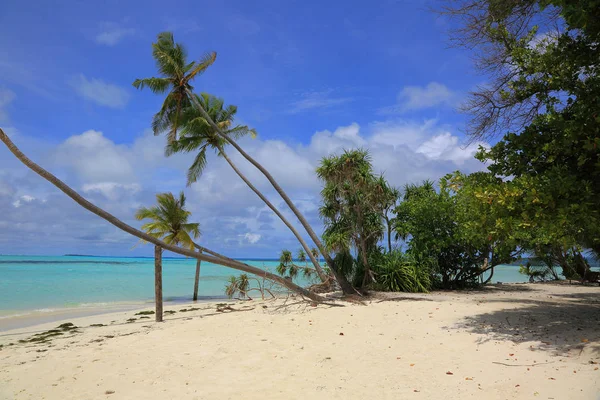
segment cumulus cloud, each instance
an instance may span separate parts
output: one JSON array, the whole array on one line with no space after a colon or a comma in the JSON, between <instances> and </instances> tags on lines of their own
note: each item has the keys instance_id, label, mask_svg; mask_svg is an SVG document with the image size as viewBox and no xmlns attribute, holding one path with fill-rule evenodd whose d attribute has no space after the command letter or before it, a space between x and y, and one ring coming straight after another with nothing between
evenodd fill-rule
<instances>
[{"instance_id":1,"label":"cumulus cloud","mask_svg":"<svg viewBox=\"0 0 600 400\"><path fill-rule=\"evenodd\" d=\"M22 205L22 202L28 203L31 202L36 199L35 197L28 195L22 195L21 197L14 202L12 203L14 207L18 208L19 207Z\"/></svg>"},{"instance_id":2,"label":"cumulus cloud","mask_svg":"<svg viewBox=\"0 0 600 400\"><path fill-rule=\"evenodd\" d=\"M101 30L95 37L96 43L103 45L109 46L113 46L117 44L125 38L129 36L133 36L136 32L135 29L131 28L124 27L117 23L111 22L105 22L100 25Z\"/></svg>"},{"instance_id":3,"label":"cumulus cloud","mask_svg":"<svg viewBox=\"0 0 600 400\"><path fill-rule=\"evenodd\" d=\"M449 89L446 85L436 82L431 82L424 87L418 86L405 86L398 95L397 104L392 106L386 107L379 110L380 114L384 115L409 112L444 105L452 105L457 99L457 94Z\"/></svg>"},{"instance_id":4,"label":"cumulus cloud","mask_svg":"<svg viewBox=\"0 0 600 400\"><path fill-rule=\"evenodd\" d=\"M416 151L426 156L431 159L438 160L447 160L455 162L458 166L469 160L472 160L479 147L489 148L488 144L484 142L475 142L464 146L459 143L458 137L454 136L449 132L445 132L437 135L426 141L418 147Z\"/></svg>"},{"instance_id":5,"label":"cumulus cloud","mask_svg":"<svg viewBox=\"0 0 600 400\"><path fill-rule=\"evenodd\" d=\"M323 229L318 215L320 183L314 172L322 157L359 147L370 150L376 173L384 173L391 184L400 187L406 183L438 178L459 168L466 172L483 169L484 165L471 157L477 145L466 146L451 131L431 120L420 122L397 120L388 120L361 126L355 123L333 129L316 131L307 143L290 143L279 140L242 139L240 144L270 171L302 211L318 233ZM164 139L145 132L132 144L118 145L100 131L90 130L68 138L42 158L42 164L88 198L114 215L135 226L141 225L133 218L136 208L153 204L156 192L178 192L185 187L185 171L192 161L193 154L163 157ZM0 226L11 226L12 235L0 234L0 241L9 245L20 240L42 241L48 250L68 252L127 254L136 240L83 210L35 175L16 176L11 169L5 169L0 175ZM209 154L207 170L198 182L185 189L193 221L201 223L201 243L233 257L262 256L275 257L282 248L297 249L298 243L283 224L238 177L225 161L214 154ZM299 227L296 219L263 176L231 148L230 156L247 177L276 205L291 222ZM134 250L138 254L148 252L142 245ZM35 160L42 153L31 152L24 148ZM5 149L0 159L11 156ZM52 236L45 233L50 229L55 232ZM49 146L37 146L46 150Z\"/></svg>"},{"instance_id":6,"label":"cumulus cloud","mask_svg":"<svg viewBox=\"0 0 600 400\"><path fill-rule=\"evenodd\" d=\"M245 233L243 236L249 243L254 244L258 242L261 238L261 236L260 234L252 233Z\"/></svg>"},{"instance_id":7,"label":"cumulus cloud","mask_svg":"<svg viewBox=\"0 0 600 400\"><path fill-rule=\"evenodd\" d=\"M111 140L104 137L102 132L90 130L78 135L71 136L62 144L58 146L55 156L58 165L70 167L83 183L113 182L118 183L134 183L136 180L133 168L131 164L130 151L126 146L115 145Z\"/></svg>"},{"instance_id":8,"label":"cumulus cloud","mask_svg":"<svg viewBox=\"0 0 600 400\"><path fill-rule=\"evenodd\" d=\"M70 83L72 87L78 95L99 105L111 108L124 108L130 99L130 95L128 91L122 87L93 78L87 79L84 74L80 74L72 79Z\"/></svg>"}]
</instances>

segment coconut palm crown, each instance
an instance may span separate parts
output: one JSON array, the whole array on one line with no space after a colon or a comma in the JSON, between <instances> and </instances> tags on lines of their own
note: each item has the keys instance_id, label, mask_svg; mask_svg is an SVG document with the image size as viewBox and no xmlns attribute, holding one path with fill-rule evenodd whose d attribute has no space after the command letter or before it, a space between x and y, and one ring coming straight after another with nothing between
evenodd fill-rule
<instances>
[{"instance_id":1,"label":"coconut palm crown","mask_svg":"<svg viewBox=\"0 0 600 400\"><path fill-rule=\"evenodd\" d=\"M151 219L140 228L145 231L150 235L158 239L162 239L165 243L183 247L193 250L195 246L193 239L200 237L199 223L192 223L188 222L191 212L185 209L185 196L182 191L177 198L171 193L161 193L156 195L157 205L149 208L142 207L136 212L135 217L138 220Z\"/></svg>"},{"instance_id":2,"label":"coconut palm crown","mask_svg":"<svg viewBox=\"0 0 600 400\"><path fill-rule=\"evenodd\" d=\"M180 44L174 42L174 38L172 32L163 32L158 35L156 42L152 44L152 51L159 73L163 76L140 79L136 79L132 85L140 90L147 87L154 93L168 93L159 112L154 115L152 122L152 128L155 136L168 130L168 141L176 140L179 123L179 117L182 111L191 104L188 94L194 90L190 82L197 76L203 73L216 59L216 52L205 53L198 61L188 62L186 49Z\"/></svg>"},{"instance_id":3,"label":"coconut palm crown","mask_svg":"<svg viewBox=\"0 0 600 400\"><path fill-rule=\"evenodd\" d=\"M182 110L180 121L180 134L179 139L167 143L165 152L167 156L180 152L198 152L187 174L187 182L188 186L197 181L206 166L206 153L209 148L215 150L219 155L223 155L224 147L229 143L218 134L197 108L192 106ZM256 137L255 130L242 125L232 126L237 109L233 104L225 107L224 100L206 93L192 95L202 106L209 116L224 134L233 138L238 139L246 135Z\"/></svg>"}]
</instances>

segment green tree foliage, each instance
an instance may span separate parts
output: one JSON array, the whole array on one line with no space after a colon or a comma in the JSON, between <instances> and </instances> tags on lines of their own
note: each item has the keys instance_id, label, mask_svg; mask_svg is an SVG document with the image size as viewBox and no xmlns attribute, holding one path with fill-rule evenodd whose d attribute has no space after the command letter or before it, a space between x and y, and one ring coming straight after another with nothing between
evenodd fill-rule
<instances>
[{"instance_id":1,"label":"green tree foliage","mask_svg":"<svg viewBox=\"0 0 600 400\"><path fill-rule=\"evenodd\" d=\"M196 107L190 106L182 111L179 124L180 124L179 138L168 143L165 150L167 156L181 152L197 152L193 162L188 171L187 178L188 186L197 181L206 166L206 158L207 150L211 149L221 156L224 154L224 149L229 142L217 135L214 129ZM231 105L224 107L224 100L206 93L200 95L193 94L197 101L225 134L237 139L247 135L256 136L255 130L241 125L233 126L233 121L238 107Z\"/></svg>"},{"instance_id":2,"label":"green tree foliage","mask_svg":"<svg viewBox=\"0 0 600 400\"><path fill-rule=\"evenodd\" d=\"M502 133L502 139L491 148L481 150L476 157L489 163L489 172L504 181L490 198L494 203L502 202L511 207L515 232L523 247L561 266L565 275L577 274L584 277L590 269L581 253L587 248L600 253L600 113L600 78L598 64L600 57L600 2L596 0L569 1L565 0L485 1L466 0L444 10L449 14L460 18L462 24L453 37L463 44L476 47L480 55L477 65L493 76L490 84L475 91L465 108L471 115L470 133L476 138Z\"/></svg>"},{"instance_id":3,"label":"green tree foliage","mask_svg":"<svg viewBox=\"0 0 600 400\"><path fill-rule=\"evenodd\" d=\"M396 234L407 242L409 254L422 264L429 265L436 285L446 288L458 288L476 285L480 276L486 271L490 272L487 281L491 279L494 266L512 260L516 254L516 241L510 239L507 230L497 224L501 219L501 211L492 209L482 194L478 192L483 183L490 183L491 176L487 174L476 174L469 176L457 173L447 177L441 181L440 190L436 191L431 181L426 181L420 185L409 185L405 187L403 201L395 208L396 216L394 223Z\"/></svg>"},{"instance_id":4,"label":"green tree foliage","mask_svg":"<svg viewBox=\"0 0 600 400\"><path fill-rule=\"evenodd\" d=\"M294 203L266 169L240 147L235 140L238 136L255 132L245 127L230 128L231 119L236 110L234 106L223 109L223 101L205 94L198 96L194 93L191 84L194 78L206 70L216 60L216 53L209 53L197 61L188 62L185 48L180 43L175 43L172 33L164 32L159 34L156 42L152 44L154 58L161 77L137 79L133 82L134 87L141 89L148 87L155 93L168 93L158 113L154 116L152 125L155 135L167 131L169 144L176 141L178 132L184 123L185 136L183 141L167 148L167 154L177 151L199 151L188 173L188 185L198 178L206 163L206 147L216 148L238 175L247 185L282 221L296 237L306 251L310 251L308 244L292 224L249 180L233 162L223 150L224 142L229 143L247 160L263 174L299 220L317 247L324 250L323 245ZM322 281L326 281L327 277L316 259L311 252L309 256ZM336 276L337 281L345 292L353 290L341 276ZM326 261L331 265L331 259L325 255ZM216 116L219 122L215 121L211 116ZM207 123L213 130L205 128Z\"/></svg>"},{"instance_id":5,"label":"green tree foliage","mask_svg":"<svg viewBox=\"0 0 600 400\"><path fill-rule=\"evenodd\" d=\"M192 105L188 93L194 91L191 82L195 77L203 73L216 59L216 52L207 53L197 61L188 62L186 49L180 44L175 43L172 32L163 32L158 35L157 41L152 44L152 52L160 77L137 79L133 82L133 86L139 89L148 88L153 92L159 94L168 93L159 112L156 113L152 121L152 129L156 135L168 130L169 141L176 140L179 126L179 117L182 111Z\"/></svg>"},{"instance_id":6,"label":"green tree foliage","mask_svg":"<svg viewBox=\"0 0 600 400\"><path fill-rule=\"evenodd\" d=\"M233 298L237 295L241 298L246 298L250 289L250 280L248 274L241 274L238 276L230 276L227 284L225 288L225 293L229 298Z\"/></svg>"},{"instance_id":7,"label":"green tree foliage","mask_svg":"<svg viewBox=\"0 0 600 400\"><path fill-rule=\"evenodd\" d=\"M295 261L290 250L282 250L276 270L278 274L291 280L296 279L300 273L306 279L313 279L317 274L316 269L308 267L308 261L307 256L303 249L299 249Z\"/></svg>"},{"instance_id":8,"label":"green tree foliage","mask_svg":"<svg viewBox=\"0 0 600 400\"><path fill-rule=\"evenodd\" d=\"M323 158L320 165L317 169L317 175L324 184L321 194L323 203L320 209L320 214L325 224L323 239L329 250L338 253L348 253L354 250L358 255L364 272L360 278L360 283L354 282L362 287L374 280L373 272L368 260L369 252L377 248L377 243L384 235L383 214L388 198L388 187L386 181L373 173L370 156L366 150L359 150L346 151L340 155L335 155Z\"/></svg>"},{"instance_id":9,"label":"green tree foliage","mask_svg":"<svg viewBox=\"0 0 600 400\"><path fill-rule=\"evenodd\" d=\"M186 198L182 191L177 198L171 193L161 193L156 195L157 205L149 208L142 207L136 212L135 217L138 220L150 219L151 221L142 225L141 229L150 235L169 244L185 247L193 250L195 246L193 239L200 237L199 223L192 223L188 222L191 212L185 209Z\"/></svg>"}]
</instances>

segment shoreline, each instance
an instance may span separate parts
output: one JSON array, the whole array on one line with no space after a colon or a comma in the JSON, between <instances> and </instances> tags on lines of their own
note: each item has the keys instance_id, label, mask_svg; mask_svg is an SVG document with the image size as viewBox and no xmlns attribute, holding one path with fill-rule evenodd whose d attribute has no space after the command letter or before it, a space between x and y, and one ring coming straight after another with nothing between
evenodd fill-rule
<instances>
[{"instance_id":1,"label":"shoreline","mask_svg":"<svg viewBox=\"0 0 600 400\"><path fill-rule=\"evenodd\" d=\"M149 308L154 309L155 305L153 301L145 300L147 301L141 301L102 303L94 303L72 307L56 307L48 309L20 310L14 310L15 314L0 315L0 335L5 332L25 328L73 319L83 318L103 315L108 314L119 314L123 312L143 310ZM190 299L178 299L165 301L163 304L165 308L192 304L215 303L228 300L229 299L212 296L211 297L201 298L195 302Z\"/></svg>"},{"instance_id":2,"label":"shoreline","mask_svg":"<svg viewBox=\"0 0 600 400\"><path fill-rule=\"evenodd\" d=\"M154 308L154 302L151 298L146 300L90 303L72 307L66 306L62 307L58 306L45 309L0 310L0 333L12 330L34 326L59 321L65 321L69 319L91 317L91 316L139 310L147 308ZM556 285L579 286L583 287L596 285L572 283L565 279L557 281L523 282L505 282L491 283L479 289L466 290L464 292L486 290L486 288L507 287L525 285ZM210 303L228 302L233 301L224 296L201 296L197 303L188 298L177 297L163 301L164 307L176 306ZM444 294L456 292L453 290L434 290L430 294Z\"/></svg>"}]
</instances>

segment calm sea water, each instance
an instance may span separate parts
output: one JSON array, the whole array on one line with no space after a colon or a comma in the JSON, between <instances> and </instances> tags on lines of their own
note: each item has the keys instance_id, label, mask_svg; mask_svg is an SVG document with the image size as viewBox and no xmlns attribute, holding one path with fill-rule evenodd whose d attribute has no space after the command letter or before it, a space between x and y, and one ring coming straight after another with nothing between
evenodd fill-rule
<instances>
[{"instance_id":1,"label":"calm sea water","mask_svg":"<svg viewBox=\"0 0 600 400\"><path fill-rule=\"evenodd\" d=\"M48 311L65 308L92 307L117 303L136 302L152 302L154 294L154 260L150 258L128 258L77 256L0 256L0 317L36 310ZM163 287L165 301L191 301L194 282L195 260L187 259L165 258L163 262ZM223 298L226 281L230 275L239 275L238 271L202 262L199 292L201 298ZM527 278L518 273L519 266L501 266L496 268L493 281L510 282L525 282ZM275 260L242 260L249 264L274 271L277 264Z\"/></svg>"}]
</instances>

